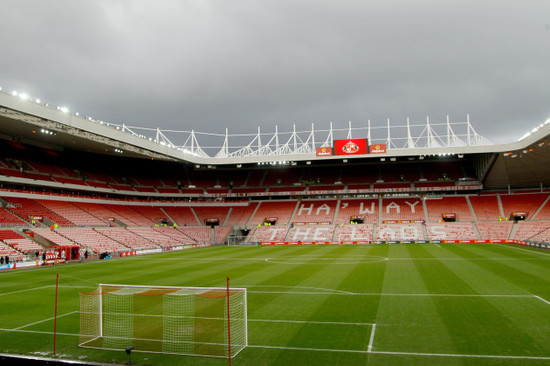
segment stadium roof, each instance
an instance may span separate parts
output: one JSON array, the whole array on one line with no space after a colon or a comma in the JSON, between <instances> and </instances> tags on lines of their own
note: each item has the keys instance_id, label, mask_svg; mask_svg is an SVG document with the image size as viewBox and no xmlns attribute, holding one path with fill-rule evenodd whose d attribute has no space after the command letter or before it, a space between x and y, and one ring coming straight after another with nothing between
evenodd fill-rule
<instances>
[{"instance_id":1,"label":"stadium roof","mask_svg":"<svg viewBox=\"0 0 550 366\"><path fill-rule=\"evenodd\" d=\"M215 156L208 156L199 145L195 132L191 131L183 145L177 146L168 139L166 131L153 128L146 129L152 136L135 132L136 128L102 122L72 114L63 107L52 108L37 101L30 101L27 96L0 92L0 137L52 149L62 149L84 151L92 153L183 162L213 166L220 165L258 164L283 162L295 164L301 162L314 163L323 159L341 163L344 159L365 159L392 160L447 156L462 158L466 155L473 156L478 176L487 188L526 187L550 185L550 119L514 143L495 145L476 133L469 121L453 124L449 122L434 124L427 120L425 125L413 126L407 121L399 136L390 139L391 126L389 120L385 137L371 136L371 128L363 129L352 128L351 123L342 139L352 139L354 133L369 138L369 142L387 145L386 153L349 156L316 156L314 148L331 146L338 131L331 129L323 131L326 137L320 138L313 126L309 133L301 134L294 131L285 136L277 132L266 139L264 134L249 135L251 141L230 151L228 144L228 134L219 134L223 139L223 144L219 145ZM463 131L458 134L453 131L462 127ZM410 134L415 127L418 133ZM262 137L268 141L262 144Z\"/></svg>"}]
</instances>

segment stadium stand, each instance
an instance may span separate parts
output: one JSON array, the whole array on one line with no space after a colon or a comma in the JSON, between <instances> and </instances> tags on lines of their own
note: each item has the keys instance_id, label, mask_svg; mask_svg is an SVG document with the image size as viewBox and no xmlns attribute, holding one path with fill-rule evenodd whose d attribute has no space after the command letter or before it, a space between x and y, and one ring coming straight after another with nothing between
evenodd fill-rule
<instances>
[{"instance_id":1,"label":"stadium stand","mask_svg":"<svg viewBox=\"0 0 550 366\"><path fill-rule=\"evenodd\" d=\"M512 235L511 239L522 240L529 240L542 233L547 230L550 226L550 222L544 221L518 221L515 225L515 230Z\"/></svg>"},{"instance_id":2,"label":"stadium stand","mask_svg":"<svg viewBox=\"0 0 550 366\"><path fill-rule=\"evenodd\" d=\"M127 251L130 247L112 239L98 231L104 229L84 228L59 228L55 230L58 235L66 238L84 248L88 248L97 254L107 252L109 253L121 251ZM62 245L57 243L55 244Z\"/></svg>"},{"instance_id":3,"label":"stadium stand","mask_svg":"<svg viewBox=\"0 0 550 366\"><path fill-rule=\"evenodd\" d=\"M347 224L343 225L338 225L336 228L335 241L340 242L371 241L373 240L373 235L374 225L370 224L363 225L359 224Z\"/></svg>"},{"instance_id":4,"label":"stadium stand","mask_svg":"<svg viewBox=\"0 0 550 366\"><path fill-rule=\"evenodd\" d=\"M378 223L379 204L379 200L377 199L357 199L341 200L338 208L338 212L334 222L337 224L349 224L352 218L362 218L364 223Z\"/></svg>"},{"instance_id":5,"label":"stadium stand","mask_svg":"<svg viewBox=\"0 0 550 366\"><path fill-rule=\"evenodd\" d=\"M531 194L520 194L516 193L509 195L500 195L501 200L504 213L504 217L510 218L512 213L524 212L527 213L527 218L530 219L536 212L546 199L547 195L539 193Z\"/></svg>"},{"instance_id":6,"label":"stadium stand","mask_svg":"<svg viewBox=\"0 0 550 366\"><path fill-rule=\"evenodd\" d=\"M294 242L328 242L332 241L334 235L335 227L334 225L316 224L318 225L295 225L289 230L285 241Z\"/></svg>"},{"instance_id":7,"label":"stadium stand","mask_svg":"<svg viewBox=\"0 0 550 366\"><path fill-rule=\"evenodd\" d=\"M478 222L474 225L476 225L479 233L482 240L505 240L509 239L513 225L513 222Z\"/></svg>"},{"instance_id":8,"label":"stadium stand","mask_svg":"<svg viewBox=\"0 0 550 366\"><path fill-rule=\"evenodd\" d=\"M249 235L245 241L250 242L283 242L288 234L289 227L285 226L261 226L254 229Z\"/></svg>"},{"instance_id":9,"label":"stadium stand","mask_svg":"<svg viewBox=\"0 0 550 366\"><path fill-rule=\"evenodd\" d=\"M298 206L299 202L293 201L262 201L259 206L252 218L250 219L249 224L254 226L259 224L263 224L266 217L272 217L277 218L277 226L288 224L295 209Z\"/></svg>"},{"instance_id":10,"label":"stadium stand","mask_svg":"<svg viewBox=\"0 0 550 366\"><path fill-rule=\"evenodd\" d=\"M20 226L27 225L27 222L26 222L17 216L13 213L3 208L0 208L0 226L7 226L5 227L14 226Z\"/></svg>"},{"instance_id":11,"label":"stadium stand","mask_svg":"<svg viewBox=\"0 0 550 366\"><path fill-rule=\"evenodd\" d=\"M36 200L34 201L42 206L47 207L51 211L64 218L69 221L78 226L102 226L106 225L106 223L82 209L69 202L64 201L42 200Z\"/></svg>"},{"instance_id":12,"label":"stadium stand","mask_svg":"<svg viewBox=\"0 0 550 366\"><path fill-rule=\"evenodd\" d=\"M428 222L438 222L443 219L444 214L456 214L456 221L469 222L475 221L465 196L439 196L437 197L425 198L425 203L428 214Z\"/></svg>"},{"instance_id":13,"label":"stadium stand","mask_svg":"<svg viewBox=\"0 0 550 366\"><path fill-rule=\"evenodd\" d=\"M495 195L481 195L477 196L468 196L473 208L478 221L495 221L499 219L501 215L498 203L498 197Z\"/></svg>"},{"instance_id":14,"label":"stadium stand","mask_svg":"<svg viewBox=\"0 0 550 366\"><path fill-rule=\"evenodd\" d=\"M408 198L384 198L382 202L382 221L393 221L391 220L400 221L425 221L423 205L422 201L416 197L410 197Z\"/></svg>"},{"instance_id":15,"label":"stadium stand","mask_svg":"<svg viewBox=\"0 0 550 366\"><path fill-rule=\"evenodd\" d=\"M257 202L253 202L248 206L233 206L228 213L225 223L221 223L224 225L231 226L245 226L256 208L258 204Z\"/></svg>"},{"instance_id":16,"label":"stadium stand","mask_svg":"<svg viewBox=\"0 0 550 366\"><path fill-rule=\"evenodd\" d=\"M303 200L299 202L291 222L298 223L317 223L332 224L336 210L336 206L339 201L333 200L329 201L325 200L321 201L317 200Z\"/></svg>"},{"instance_id":17,"label":"stadium stand","mask_svg":"<svg viewBox=\"0 0 550 366\"><path fill-rule=\"evenodd\" d=\"M218 219L221 226L225 222L227 215L229 211L229 207L225 206L198 206L193 208L201 224L202 225L206 225L206 219Z\"/></svg>"},{"instance_id":18,"label":"stadium stand","mask_svg":"<svg viewBox=\"0 0 550 366\"><path fill-rule=\"evenodd\" d=\"M182 226L189 225L187 226L202 225L199 221L191 207L179 206L167 206L162 209L167 213L171 220L175 221L176 225Z\"/></svg>"},{"instance_id":19,"label":"stadium stand","mask_svg":"<svg viewBox=\"0 0 550 366\"><path fill-rule=\"evenodd\" d=\"M480 239L476 233L472 223L440 223L436 224L426 224L427 236L428 240L478 240Z\"/></svg>"},{"instance_id":20,"label":"stadium stand","mask_svg":"<svg viewBox=\"0 0 550 366\"><path fill-rule=\"evenodd\" d=\"M424 233L422 224L379 224L376 231L375 235L375 240L388 241L417 240L426 240Z\"/></svg>"},{"instance_id":21,"label":"stadium stand","mask_svg":"<svg viewBox=\"0 0 550 366\"><path fill-rule=\"evenodd\" d=\"M47 219L56 224L64 226L74 226L74 223L44 207L34 200L25 198L9 197L2 198L11 204L11 205L5 208L14 213L18 216L30 222L34 219L38 221L44 221Z\"/></svg>"}]
</instances>

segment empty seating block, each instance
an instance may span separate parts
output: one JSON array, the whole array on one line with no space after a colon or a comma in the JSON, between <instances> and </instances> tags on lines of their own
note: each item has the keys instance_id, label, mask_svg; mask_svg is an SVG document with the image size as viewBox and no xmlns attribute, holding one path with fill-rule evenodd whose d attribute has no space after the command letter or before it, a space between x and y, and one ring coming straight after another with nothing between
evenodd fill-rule
<instances>
[{"instance_id":1,"label":"empty seating block","mask_svg":"<svg viewBox=\"0 0 550 366\"><path fill-rule=\"evenodd\" d=\"M509 239L513 224L512 222L499 222L487 223L489 222L482 223L478 222L476 225L479 233L482 240L505 240Z\"/></svg>"},{"instance_id":2,"label":"empty seating block","mask_svg":"<svg viewBox=\"0 0 550 366\"><path fill-rule=\"evenodd\" d=\"M4 242L14 248L21 252L26 254L29 252L33 253L37 251L40 252L44 250L44 248L33 241L27 238L22 238L18 239L5 239Z\"/></svg>"},{"instance_id":3,"label":"empty seating block","mask_svg":"<svg viewBox=\"0 0 550 366\"><path fill-rule=\"evenodd\" d=\"M383 198L382 217L382 221L397 220L413 220L424 221L425 219L422 202L419 198L413 197L408 198Z\"/></svg>"},{"instance_id":4,"label":"empty seating block","mask_svg":"<svg viewBox=\"0 0 550 366\"><path fill-rule=\"evenodd\" d=\"M166 237L170 238L171 240L165 242L163 246L169 243L169 246L174 245L182 245L193 244L197 242L195 241L181 231L173 228L163 227L154 227L153 230L161 234Z\"/></svg>"},{"instance_id":5,"label":"empty seating block","mask_svg":"<svg viewBox=\"0 0 550 366\"><path fill-rule=\"evenodd\" d=\"M232 227L224 226L216 226L215 229L214 236L215 234L214 241L216 243L224 243L225 240L232 229Z\"/></svg>"},{"instance_id":6,"label":"empty seating block","mask_svg":"<svg viewBox=\"0 0 550 366\"><path fill-rule=\"evenodd\" d=\"M288 227L284 226L262 226L257 228L251 233L247 239L247 241L252 242L280 242L284 241L289 229Z\"/></svg>"},{"instance_id":7,"label":"empty seating block","mask_svg":"<svg viewBox=\"0 0 550 366\"><path fill-rule=\"evenodd\" d=\"M108 224L101 220L82 209L69 202L61 201L53 201L37 200L36 202L68 220L78 226L104 226Z\"/></svg>"},{"instance_id":8,"label":"empty seating block","mask_svg":"<svg viewBox=\"0 0 550 366\"><path fill-rule=\"evenodd\" d=\"M473 227L472 223L439 223L437 224L427 224L426 227L428 238L430 240L477 240L479 239Z\"/></svg>"},{"instance_id":9,"label":"empty seating block","mask_svg":"<svg viewBox=\"0 0 550 366\"><path fill-rule=\"evenodd\" d=\"M108 253L128 251L129 247L115 241L92 228L58 228L57 230L60 234L83 247L90 248L93 252L98 253L108 252Z\"/></svg>"},{"instance_id":10,"label":"empty seating block","mask_svg":"<svg viewBox=\"0 0 550 366\"><path fill-rule=\"evenodd\" d=\"M31 230L35 233L35 236L42 237L48 240L55 245L64 246L74 246L78 244L71 240L67 238L58 234L57 232L53 231L48 228L35 228Z\"/></svg>"},{"instance_id":11,"label":"empty seating block","mask_svg":"<svg viewBox=\"0 0 550 366\"><path fill-rule=\"evenodd\" d=\"M498 220L500 216L500 212L496 195L488 195L484 196L469 196L469 198L476 214L478 221L493 221Z\"/></svg>"},{"instance_id":12,"label":"empty seating block","mask_svg":"<svg viewBox=\"0 0 550 366\"><path fill-rule=\"evenodd\" d=\"M546 199L547 195L542 193L540 194L526 194L500 195L501 200L505 217L509 217L513 213L522 212L526 212L529 219L533 218L532 217Z\"/></svg>"},{"instance_id":13,"label":"empty seating block","mask_svg":"<svg viewBox=\"0 0 550 366\"><path fill-rule=\"evenodd\" d=\"M212 241L211 234L212 229L209 227L180 227L176 229L179 230L183 233L191 238L200 244L211 244Z\"/></svg>"},{"instance_id":14,"label":"empty seating block","mask_svg":"<svg viewBox=\"0 0 550 366\"><path fill-rule=\"evenodd\" d=\"M360 200L342 200L338 209L338 214L335 223L338 224L349 224L352 217L361 217L364 219L364 223L374 223L378 222L378 199L364 199Z\"/></svg>"},{"instance_id":15,"label":"empty seating block","mask_svg":"<svg viewBox=\"0 0 550 366\"><path fill-rule=\"evenodd\" d=\"M223 225L226 217L230 207L218 206L219 207L213 206L208 207L204 206L198 206L193 208L200 221L201 225L205 225L205 219L218 219L220 225Z\"/></svg>"},{"instance_id":16,"label":"empty seating block","mask_svg":"<svg viewBox=\"0 0 550 366\"><path fill-rule=\"evenodd\" d=\"M10 227L11 226L24 226L29 224L17 216L13 213L3 208L0 208L0 226Z\"/></svg>"},{"instance_id":17,"label":"empty seating block","mask_svg":"<svg viewBox=\"0 0 550 366\"><path fill-rule=\"evenodd\" d=\"M529 240L534 237L544 232L550 228L550 222L546 221L535 222L523 221L519 221L516 225L516 229L512 239L519 240Z\"/></svg>"},{"instance_id":18,"label":"empty seating block","mask_svg":"<svg viewBox=\"0 0 550 366\"><path fill-rule=\"evenodd\" d=\"M376 240L388 241L415 240L425 240L423 231L422 224L381 224L377 226L376 236Z\"/></svg>"},{"instance_id":19,"label":"empty seating block","mask_svg":"<svg viewBox=\"0 0 550 366\"><path fill-rule=\"evenodd\" d=\"M332 224L336 210L337 200L327 201L314 201L304 200L299 203L293 218L292 219L293 222L310 223L319 223Z\"/></svg>"},{"instance_id":20,"label":"empty seating block","mask_svg":"<svg viewBox=\"0 0 550 366\"><path fill-rule=\"evenodd\" d=\"M8 210L29 221L30 222L32 217L38 217L47 218L56 223L62 226L74 226L74 223L41 205L37 201L32 199L9 197L10 198L3 198L14 205L14 207L7 207Z\"/></svg>"},{"instance_id":21,"label":"empty seating block","mask_svg":"<svg viewBox=\"0 0 550 366\"><path fill-rule=\"evenodd\" d=\"M429 218L428 222L439 222L444 214L456 214L456 221L474 221L473 215L467 202L465 196L453 196L447 197L445 196L439 199L426 199L425 202Z\"/></svg>"},{"instance_id":22,"label":"empty seating block","mask_svg":"<svg viewBox=\"0 0 550 366\"><path fill-rule=\"evenodd\" d=\"M345 225L338 225L336 228L336 232L335 241L340 242L373 241L373 224L347 224Z\"/></svg>"},{"instance_id":23,"label":"empty seating block","mask_svg":"<svg viewBox=\"0 0 550 366\"><path fill-rule=\"evenodd\" d=\"M193 226L200 225L191 208L183 206L185 207L164 207L165 212L169 215L170 218L176 222L179 226L188 225Z\"/></svg>"},{"instance_id":24,"label":"empty seating block","mask_svg":"<svg viewBox=\"0 0 550 366\"><path fill-rule=\"evenodd\" d=\"M153 241L148 238L142 236L137 233L131 228L126 229L124 228L97 228L96 231L109 238L130 248L134 250L153 249L159 248ZM157 236L161 237L160 236L157 232Z\"/></svg>"},{"instance_id":25,"label":"empty seating block","mask_svg":"<svg viewBox=\"0 0 550 366\"><path fill-rule=\"evenodd\" d=\"M277 225L283 225L288 223L294 210L296 206L296 201L264 201L266 202L261 202L259 207L254 216L250 221L250 224L253 225L262 224L266 217L277 217Z\"/></svg>"},{"instance_id":26,"label":"empty seating block","mask_svg":"<svg viewBox=\"0 0 550 366\"><path fill-rule=\"evenodd\" d=\"M102 205L111 211L122 217L121 221L122 221L128 225L137 226L151 226L156 223L152 220L135 211L132 207L128 206L118 205L108 204L110 205Z\"/></svg>"},{"instance_id":27,"label":"empty seating block","mask_svg":"<svg viewBox=\"0 0 550 366\"><path fill-rule=\"evenodd\" d=\"M334 225L324 225L296 225L290 229L287 236L286 241L293 242L325 242L332 241L334 233L335 227Z\"/></svg>"},{"instance_id":28,"label":"empty seating block","mask_svg":"<svg viewBox=\"0 0 550 366\"><path fill-rule=\"evenodd\" d=\"M235 206L231 209L224 225L233 226L245 226L250 218L256 207L259 203L254 202L247 206Z\"/></svg>"}]
</instances>

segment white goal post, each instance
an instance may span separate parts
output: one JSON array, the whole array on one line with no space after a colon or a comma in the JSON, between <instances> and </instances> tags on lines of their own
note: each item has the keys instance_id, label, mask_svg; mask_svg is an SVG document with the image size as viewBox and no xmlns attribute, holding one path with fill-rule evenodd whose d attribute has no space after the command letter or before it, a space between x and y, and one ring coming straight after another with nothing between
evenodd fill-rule
<instances>
[{"instance_id":1,"label":"white goal post","mask_svg":"<svg viewBox=\"0 0 550 366\"><path fill-rule=\"evenodd\" d=\"M248 345L247 334L247 297L246 288L219 288L144 286L101 284L94 292L80 292L80 347L109 350L123 350L132 345L134 352L143 352L218 357L233 358Z\"/></svg>"}]
</instances>

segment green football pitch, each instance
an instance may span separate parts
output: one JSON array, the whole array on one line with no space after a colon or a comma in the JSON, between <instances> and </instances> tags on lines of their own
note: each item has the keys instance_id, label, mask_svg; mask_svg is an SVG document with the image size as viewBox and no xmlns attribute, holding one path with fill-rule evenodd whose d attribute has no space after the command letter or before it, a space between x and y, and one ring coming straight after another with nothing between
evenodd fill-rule
<instances>
[{"instance_id":1,"label":"green football pitch","mask_svg":"<svg viewBox=\"0 0 550 366\"><path fill-rule=\"evenodd\" d=\"M93 291L101 283L136 285L223 287L229 275L232 287L246 287L248 292L248 346L231 361L235 365L550 365L550 253L517 246L497 244L381 244L376 245L280 246L252 247L214 247L102 261L97 261L0 273L0 353L53 358L54 303L56 274L60 274L56 346L56 358L109 363L126 363L128 358L125 352L79 348L79 291ZM140 353L133 352L132 363L142 365L227 365L227 359Z\"/></svg>"}]
</instances>

